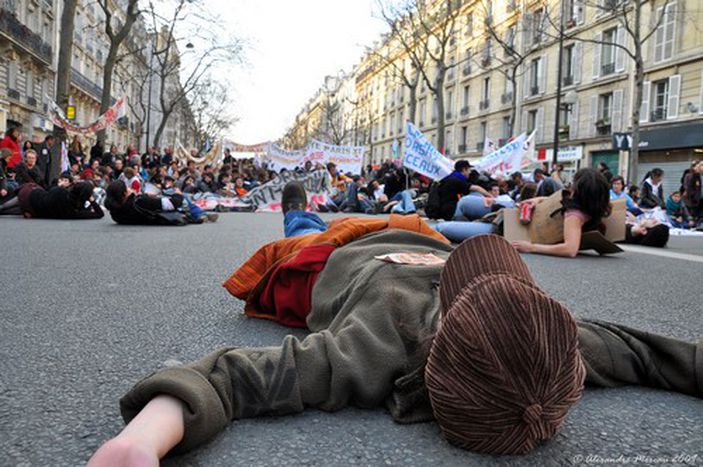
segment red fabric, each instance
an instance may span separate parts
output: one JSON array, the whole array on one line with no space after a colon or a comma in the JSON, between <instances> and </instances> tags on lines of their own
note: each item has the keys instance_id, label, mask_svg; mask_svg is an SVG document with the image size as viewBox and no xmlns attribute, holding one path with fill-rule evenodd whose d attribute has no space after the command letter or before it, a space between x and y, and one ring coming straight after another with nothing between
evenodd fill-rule
<instances>
[{"instance_id":1,"label":"red fabric","mask_svg":"<svg viewBox=\"0 0 703 467\"><path fill-rule=\"evenodd\" d=\"M332 244L318 244L305 247L298 252L293 259L279 265L274 271L259 299L259 305L261 309L271 313L273 320L285 326L298 327L306 327L306 318L310 311L312 291L319 273L323 270L329 257L336 247Z\"/></svg>"},{"instance_id":2,"label":"red fabric","mask_svg":"<svg viewBox=\"0 0 703 467\"><path fill-rule=\"evenodd\" d=\"M13 168L22 161L22 157L20 149L19 143L12 138L7 134L0 142L0 149L10 149L13 154L7 160L7 168Z\"/></svg>"}]
</instances>

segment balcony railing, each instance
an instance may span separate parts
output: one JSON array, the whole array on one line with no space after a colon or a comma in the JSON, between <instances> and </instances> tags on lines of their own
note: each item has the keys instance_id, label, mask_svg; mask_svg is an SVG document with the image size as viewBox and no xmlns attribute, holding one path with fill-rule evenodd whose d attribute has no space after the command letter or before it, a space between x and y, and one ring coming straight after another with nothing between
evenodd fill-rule
<instances>
[{"instance_id":1,"label":"balcony railing","mask_svg":"<svg viewBox=\"0 0 703 467\"><path fill-rule=\"evenodd\" d=\"M595 122L597 135L599 136L603 136L610 135L611 133L611 124L609 119L600 119Z\"/></svg>"},{"instance_id":2,"label":"balcony railing","mask_svg":"<svg viewBox=\"0 0 703 467\"><path fill-rule=\"evenodd\" d=\"M468 115L469 113L469 108L467 105L460 110L460 115L463 116Z\"/></svg>"},{"instance_id":3,"label":"balcony railing","mask_svg":"<svg viewBox=\"0 0 703 467\"><path fill-rule=\"evenodd\" d=\"M27 96L27 104L32 107L36 107L37 103L37 101L34 97L30 96Z\"/></svg>"},{"instance_id":4,"label":"balcony railing","mask_svg":"<svg viewBox=\"0 0 703 467\"><path fill-rule=\"evenodd\" d=\"M93 97L97 100L100 101L102 97L102 87L93 82L79 72L74 68L72 68L71 73L71 82L78 87Z\"/></svg>"},{"instance_id":5,"label":"balcony railing","mask_svg":"<svg viewBox=\"0 0 703 467\"><path fill-rule=\"evenodd\" d=\"M531 86L530 91L530 96L534 96L539 94L540 88L539 90L539 86Z\"/></svg>"},{"instance_id":6,"label":"balcony railing","mask_svg":"<svg viewBox=\"0 0 703 467\"><path fill-rule=\"evenodd\" d=\"M8 89L7 92L8 97L15 100L20 100L20 92L14 89Z\"/></svg>"},{"instance_id":7,"label":"balcony railing","mask_svg":"<svg viewBox=\"0 0 703 467\"><path fill-rule=\"evenodd\" d=\"M476 145L476 150L479 151L483 151L484 147L484 142L478 142Z\"/></svg>"},{"instance_id":8,"label":"balcony railing","mask_svg":"<svg viewBox=\"0 0 703 467\"><path fill-rule=\"evenodd\" d=\"M574 77L572 76L564 76L563 79L563 86L569 86L574 84Z\"/></svg>"},{"instance_id":9,"label":"balcony railing","mask_svg":"<svg viewBox=\"0 0 703 467\"><path fill-rule=\"evenodd\" d=\"M490 66L491 60L490 56L483 56L481 60L481 64L483 67L487 67Z\"/></svg>"},{"instance_id":10,"label":"balcony railing","mask_svg":"<svg viewBox=\"0 0 703 467\"><path fill-rule=\"evenodd\" d=\"M447 74L447 81L450 82L454 81L455 76L454 72L451 72Z\"/></svg>"},{"instance_id":11,"label":"balcony railing","mask_svg":"<svg viewBox=\"0 0 703 467\"><path fill-rule=\"evenodd\" d=\"M465 153L467 149L467 145L465 144L460 144L458 147L458 152L461 153Z\"/></svg>"},{"instance_id":12,"label":"balcony railing","mask_svg":"<svg viewBox=\"0 0 703 467\"><path fill-rule=\"evenodd\" d=\"M602 70L601 75L603 76L613 74L615 71L615 64L613 63L610 63L602 65Z\"/></svg>"},{"instance_id":13,"label":"balcony railing","mask_svg":"<svg viewBox=\"0 0 703 467\"><path fill-rule=\"evenodd\" d=\"M479 110L485 110L489 108L489 103L490 103L488 99L484 100L479 102Z\"/></svg>"},{"instance_id":14,"label":"balcony railing","mask_svg":"<svg viewBox=\"0 0 703 467\"><path fill-rule=\"evenodd\" d=\"M435 116L434 115L431 119L431 123L436 123L437 121L437 117Z\"/></svg>"},{"instance_id":15,"label":"balcony railing","mask_svg":"<svg viewBox=\"0 0 703 467\"><path fill-rule=\"evenodd\" d=\"M468 76L471 72L471 67L469 66L464 66L462 70L462 75L464 76Z\"/></svg>"},{"instance_id":16,"label":"balcony railing","mask_svg":"<svg viewBox=\"0 0 703 467\"><path fill-rule=\"evenodd\" d=\"M41 36L33 32L26 26L22 24L12 12L5 8L0 8L0 32L4 33L34 54L46 63L50 63L52 58L52 47L41 38Z\"/></svg>"},{"instance_id":17,"label":"balcony railing","mask_svg":"<svg viewBox=\"0 0 703 467\"><path fill-rule=\"evenodd\" d=\"M503 93L501 97L501 103L504 104L508 104L512 103L513 95L512 93Z\"/></svg>"},{"instance_id":18,"label":"balcony railing","mask_svg":"<svg viewBox=\"0 0 703 467\"><path fill-rule=\"evenodd\" d=\"M664 120L667 118L667 114L666 109L662 107L663 108L658 108L651 112L651 116L650 120L653 122Z\"/></svg>"}]
</instances>

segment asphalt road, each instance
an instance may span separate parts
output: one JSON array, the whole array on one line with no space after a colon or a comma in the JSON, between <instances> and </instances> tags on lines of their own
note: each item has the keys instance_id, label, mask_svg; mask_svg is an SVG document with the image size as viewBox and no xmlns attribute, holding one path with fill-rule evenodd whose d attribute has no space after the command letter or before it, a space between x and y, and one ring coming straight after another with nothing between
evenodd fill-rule
<instances>
[{"instance_id":1,"label":"asphalt road","mask_svg":"<svg viewBox=\"0 0 703 467\"><path fill-rule=\"evenodd\" d=\"M225 214L217 224L182 227L127 227L114 225L110 220L69 222L0 218L0 240L4 246L0 268L0 315L0 465L73 466L83 464L101 443L123 427L116 403L121 395L142 377L159 368L164 360L192 360L221 345L255 346L276 345L289 330L269 322L243 317L242 303L227 294L220 283L259 246L282 235L281 216L265 214ZM571 412L561 432L549 443L527 456L492 458L453 448L442 439L435 424L398 425L382 410L348 409L332 414L312 410L298 416L261 418L236 422L205 448L165 463L171 466L202 465L449 465L518 463L537 465L593 464L611 461L643 464L687 462L703 465L703 399L642 388L590 389ZM525 256L539 285L567 304L577 316L609 320L690 341L703 338L703 263L629 252L610 259L584 256L571 260L534 256ZM674 251L701 254L703 239L672 239Z\"/></svg>"}]
</instances>

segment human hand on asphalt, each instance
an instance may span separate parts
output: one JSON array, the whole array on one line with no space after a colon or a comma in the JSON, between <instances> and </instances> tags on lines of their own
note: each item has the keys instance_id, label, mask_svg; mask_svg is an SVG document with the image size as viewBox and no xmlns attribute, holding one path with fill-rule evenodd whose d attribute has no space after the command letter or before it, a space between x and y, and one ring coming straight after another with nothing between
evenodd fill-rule
<instances>
[{"instance_id":1,"label":"human hand on asphalt","mask_svg":"<svg viewBox=\"0 0 703 467\"><path fill-rule=\"evenodd\" d=\"M0 189L0 195L1 197L5 197L7 194L8 193L7 190L3 189Z\"/></svg>"}]
</instances>

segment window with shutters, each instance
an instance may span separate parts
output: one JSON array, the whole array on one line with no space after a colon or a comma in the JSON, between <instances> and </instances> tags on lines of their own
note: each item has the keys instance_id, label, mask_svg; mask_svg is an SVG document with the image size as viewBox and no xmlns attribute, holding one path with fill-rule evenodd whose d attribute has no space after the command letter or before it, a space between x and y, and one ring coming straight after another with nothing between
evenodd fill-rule
<instances>
[{"instance_id":1,"label":"window with shutters","mask_svg":"<svg viewBox=\"0 0 703 467\"><path fill-rule=\"evenodd\" d=\"M488 109L489 105L490 89L490 77L486 77L483 81L482 94L482 100L479 104L479 109L484 110Z\"/></svg>"},{"instance_id":2,"label":"window with shutters","mask_svg":"<svg viewBox=\"0 0 703 467\"><path fill-rule=\"evenodd\" d=\"M606 30L603 32L602 41L603 39L601 54L601 76L613 74L615 70L616 46L614 45L617 41L617 27Z\"/></svg>"},{"instance_id":3,"label":"window with shutters","mask_svg":"<svg viewBox=\"0 0 703 467\"><path fill-rule=\"evenodd\" d=\"M512 131L511 118L509 117L503 117L502 120L502 137L507 141L512 135Z\"/></svg>"},{"instance_id":4,"label":"window with shutters","mask_svg":"<svg viewBox=\"0 0 703 467\"><path fill-rule=\"evenodd\" d=\"M539 85L541 77L540 74L540 64L541 58L536 58L531 61L530 66L530 88L529 95L532 96L539 94L540 90Z\"/></svg>"},{"instance_id":5,"label":"window with shutters","mask_svg":"<svg viewBox=\"0 0 703 467\"><path fill-rule=\"evenodd\" d=\"M462 126L461 129L461 138L458 150L459 154L460 153L466 152L466 150L468 143L468 127L466 126Z\"/></svg>"},{"instance_id":6,"label":"window with shutters","mask_svg":"<svg viewBox=\"0 0 703 467\"><path fill-rule=\"evenodd\" d=\"M613 93L600 94L598 100L598 112L597 119L595 123L598 136L599 135L606 135L611 133L611 129L612 119L611 121L612 113Z\"/></svg>"},{"instance_id":7,"label":"window with shutters","mask_svg":"<svg viewBox=\"0 0 703 467\"><path fill-rule=\"evenodd\" d=\"M531 110L527 112L527 134L531 134L536 128L538 110Z\"/></svg>"},{"instance_id":8,"label":"window with shutters","mask_svg":"<svg viewBox=\"0 0 703 467\"><path fill-rule=\"evenodd\" d=\"M667 117L667 109L669 97L669 79L657 81L652 83L653 94L652 99L652 112L649 120L653 122L656 121L665 120Z\"/></svg>"},{"instance_id":9,"label":"window with shutters","mask_svg":"<svg viewBox=\"0 0 703 467\"><path fill-rule=\"evenodd\" d=\"M532 23L530 28L531 32L531 42L533 45L541 42L542 38L542 33L544 10L540 8L533 12L532 17Z\"/></svg>"},{"instance_id":10,"label":"window with shutters","mask_svg":"<svg viewBox=\"0 0 703 467\"><path fill-rule=\"evenodd\" d=\"M676 4L673 2L657 9L657 13L655 17L655 21L659 21L654 37L654 62L656 63L673 58L674 48L676 23L675 19L676 11Z\"/></svg>"},{"instance_id":11,"label":"window with shutters","mask_svg":"<svg viewBox=\"0 0 703 467\"><path fill-rule=\"evenodd\" d=\"M467 14L466 19L466 35L470 37L473 33L473 12L471 12Z\"/></svg>"},{"instance_id":12,"label":"window with shutters","mask_svg":"<svg viewBox=\"0 0 703 467\"><path fill-rule=\"evenodd\" d=\"M575 44L571 44L564 47L563 52L562 63L564 72L563 73L563 86L569 86L574 84L575 80L574 81L575 71L574 67L575 49Z\"/></svg>"},{"instance_id":13,"label":"window with shutters","mask_svg":"<svg viewBox=\"0 0 703 467\"><path fill-rule=\"evenodd\" d=\"M505 44L504 51L505 57L509 57L514 54L515 38L515 26L512 26L507 29L505 36L504 43Z\"/></svg>"}]
</instances>

